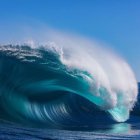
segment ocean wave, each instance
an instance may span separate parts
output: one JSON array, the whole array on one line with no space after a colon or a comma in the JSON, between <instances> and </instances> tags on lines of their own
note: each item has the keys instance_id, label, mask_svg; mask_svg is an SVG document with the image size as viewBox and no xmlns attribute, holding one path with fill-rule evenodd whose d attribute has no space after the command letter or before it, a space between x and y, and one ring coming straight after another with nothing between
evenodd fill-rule
<instances>
[{"instance_id":1,"label":"ocean wave","mask_svg":"<svg viewBox=\"0 0 140 140\"><path fill-rule=\"evenodd\" d=\"M50 43L42 46L32 47L28 45L1 45L0 48L0 107L6 117L21 122L33 125L34 124L56 128L87 127L95 124L94 122L104 123L116 121L117 122L123 122L129 119L129 112L132 110L137 99L137 84L133 72L125 61L119 57L107 51L90 47L86 47L90 45L85 43L85 47L82 47L72 43L73 48L65 45Z\"/></svg>"}]
</instances>

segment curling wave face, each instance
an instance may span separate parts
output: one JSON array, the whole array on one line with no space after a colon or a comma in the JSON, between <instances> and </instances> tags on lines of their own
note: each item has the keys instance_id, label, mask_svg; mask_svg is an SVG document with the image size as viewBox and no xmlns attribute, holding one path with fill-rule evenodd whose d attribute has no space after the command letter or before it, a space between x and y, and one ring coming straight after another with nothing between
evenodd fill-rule
<instances>
[{"instance_id":1,"label":"curling wave face","mask_svg":"<svg viewBox=\"0 0 140 140\"><path fill-rule=\"evenodd\" d=\"M129 114L133 107L137 97L137 84L133 73L127 63L120 58L109 53L108 52L95 49L87 49L87 46L82 48L73 46L75 47L65 47L65 43L61 46L56 46L56 44L51 43L46 45L38 47L33 47L25 45L12 45L0 46L0 107L6 117L15 120L29 124L36 124L38 125L56 128L61 128L82 127L94 125L94 122L106 122L106 118L111 121L124 122L129 118Z\"/></svg>"}]
</instances>

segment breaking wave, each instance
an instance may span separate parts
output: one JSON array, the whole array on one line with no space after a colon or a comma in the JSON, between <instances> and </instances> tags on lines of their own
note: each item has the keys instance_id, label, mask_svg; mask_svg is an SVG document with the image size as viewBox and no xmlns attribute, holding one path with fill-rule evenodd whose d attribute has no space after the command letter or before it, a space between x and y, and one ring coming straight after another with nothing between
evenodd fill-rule
<instances>
[{"instance_id":1,"label":"breaking wave","mask_svg":"<svg viewBox=\"0 0 140 140\"><path fill-rule=\"evenodd\" d=\"M0 108L4 117L32 125L35 124L47 127L58 128L68 128L93 126L96 122L102 123L115 122L123 122L129 119L130 110L131 112L137 99L137 82L131 69L124 60L110 52L93 46L89 42L73 41L66 40L61 42L56 39L56 43L49 43L43 46L39 45L35 47L27 45L1 45L0 48Z\"/></svg>"}]
</instances>

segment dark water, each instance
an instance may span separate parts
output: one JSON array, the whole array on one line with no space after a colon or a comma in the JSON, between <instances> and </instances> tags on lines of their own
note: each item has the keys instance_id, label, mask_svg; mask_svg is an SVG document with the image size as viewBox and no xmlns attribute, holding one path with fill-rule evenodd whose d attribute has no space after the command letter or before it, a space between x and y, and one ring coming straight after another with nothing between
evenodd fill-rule
<instances>
[{"instance_id":1,"label":"dark water","mask_svg":"<svg viewBox=\"0 0 140 140\"><path fill-rule=\"evenodd\" d=\"M24 127L14 124L12 124L8 122L1 122L0 127L0 139L3 140L42 140L46 140L50 139L57 140L83 140L102 139L139 139L140 137L140 125L137 121L137 124L125 123L120 123L109 126L112 128L106 130L106 129L95 131L97 130L77 131L64 130L50 129L43 129L27 127L24 126Z\"/></svg>"},{"instance_id":2,"label":"dark water","mask_svg":"<svg viewBox=\"0 0 140 140\"><path fill-rule=\"evenodd\" d=\"M108 106L111 106L112 101L108 93L109 92L105 86L96 87L96 81L90 72L81 70L80 68L70 69L60 61L60 54L55 50L47 50L43 47L38 49L33 49L28 46L10 46L0 46L0 140L4 139L15 140L38 140L47 139L74 140L111 139L140 139L140 113L139 96L136 104L127 121L122 121L127 119L129 110L125 104L121 106L119 104L123 102L125 99L120 91L117 98L119 105L111 110ZM96 96L97 89L101 96ZM95 85L91 92L90 86ZM130 102L134 102L133 98ZM119 123L121 118L122 123ZM90 79L91 83L87 80ZM108 96L105 98L101 97ZM110 104L108 101L109 98Z\"/></svg>"}]
</instances>

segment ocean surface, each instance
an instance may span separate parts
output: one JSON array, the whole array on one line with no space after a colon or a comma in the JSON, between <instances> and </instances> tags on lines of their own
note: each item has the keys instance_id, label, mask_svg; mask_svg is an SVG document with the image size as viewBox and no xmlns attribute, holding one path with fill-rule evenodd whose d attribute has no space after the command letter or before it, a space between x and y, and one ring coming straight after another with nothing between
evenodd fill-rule
<instances>
[{"instance_id":1,"label":"ocean surface","mask_svg":"<svg viewBox=\"0 0 140 140\"><path fill-rule=\"evenodd\" d=\"M33 47L26 45L10 45L0 46L0 140L75 140L110 139L140 139L140 106L139 102L140 84L137 83L134 75L131 69L124 60L116 56L106 54L106 52L101 52L101 57L97 56L91 49L88 53L86 49L79 49L78 53L74 48L69 49L50 44L49 44L45 46Z\"/></svg>"}]
</instances>

